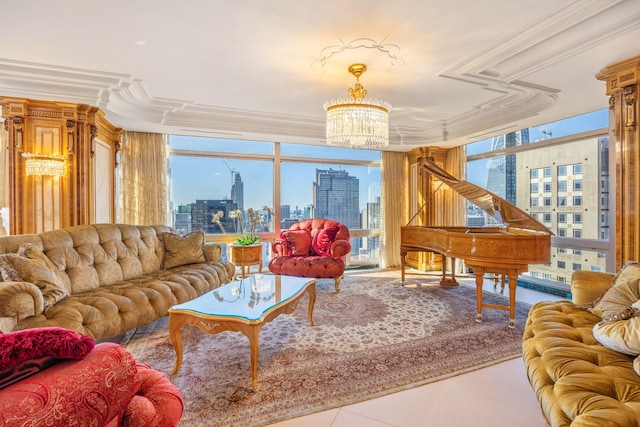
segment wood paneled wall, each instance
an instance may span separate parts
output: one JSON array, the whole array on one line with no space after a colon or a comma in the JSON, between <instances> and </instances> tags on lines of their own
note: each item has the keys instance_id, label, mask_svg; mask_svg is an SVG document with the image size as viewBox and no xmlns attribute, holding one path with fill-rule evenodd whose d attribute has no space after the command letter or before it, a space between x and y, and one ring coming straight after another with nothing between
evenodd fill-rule
<instances>
[{"instance_id":1,"label":"wood paneled wall","mask_svg":"<svg viewBox=\"0 0 640 427\"><path fill-rule=\"evenodd\" d=\"M96 191L109 191L109 200L114 200L116 158L122 131L109 123L100 109L88 105L34 100L19 98L0 97L0 103L8 135L10 234L34 233L68 226L93 223L96 215L95 209ZM65 175L60 177L25 175L25 159L21 153L29 153L64 156L65 160ZM95 144L97 139L110 150L110 171L109 182L96 182ZM112 202L107 217L113 221L115 217L115 206Z\"/></svg>"},{"instance_id":2,"label":"wood paneled wall","mask_svg":"<svg viewBox=\"0 0 640 427\"><path fill-rule=\"evenodd\" d=\"M606 82L606 94L610 96L609 103L611 112L609 129L610 147L615 147L615 160L616 164L615 179L616 188L615 209L616 271L620 269L625 262L631 260L640 261L640 142L638 128L640 105L639 93L640 87L640 56L639 56L608 66L595 77Z\"/></svg>"}]
</instances>

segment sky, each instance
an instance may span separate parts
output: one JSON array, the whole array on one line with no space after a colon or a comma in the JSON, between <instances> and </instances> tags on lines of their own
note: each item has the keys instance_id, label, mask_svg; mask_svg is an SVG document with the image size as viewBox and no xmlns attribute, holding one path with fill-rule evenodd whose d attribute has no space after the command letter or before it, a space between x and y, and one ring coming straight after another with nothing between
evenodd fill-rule
<instances>
[{"instance_id":1,"label":"sky","mask_svg":"<svg viewBox=\"0 0 640 427\"><path fill-rule=\"evenodd\" d=\"M197 199L215 199L230 198L233 171L240 173L244 186L245 209L266 206L273 208L273 161L246 160L233 158L208 158L185 156L172 156L170 163L171 171L173 208L193 202ZM288 162L283 164L281 174L281 204L301 209L312 203L312 184L315 180L316 169L342 169L359 179L361 209L380 196L380 168L321 163L294 163ZM272 144L267 142L230 140L179 136L172 136L170 142L172 148L190 150L259 155L272 155ZM536 141L564 136L595 129L608 128L608 109L598 111L529 129L529 141ZM341 159L380 160L379 152L364 150L348 150L335 148L282 143L281 156ZM480 186L486 187L486 161L468 162L466 180ZM467 156L490 151L492 139L488 139L467 145Z\"/></svg>"}]
</instances>

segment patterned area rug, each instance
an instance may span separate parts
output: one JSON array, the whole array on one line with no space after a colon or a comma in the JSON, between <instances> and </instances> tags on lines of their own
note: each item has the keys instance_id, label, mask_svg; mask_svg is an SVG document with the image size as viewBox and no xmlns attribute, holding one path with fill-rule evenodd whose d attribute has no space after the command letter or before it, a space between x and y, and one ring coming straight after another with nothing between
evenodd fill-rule
<instances>
[{"instance_id":1,"label":"patterned area rug","mask_svg":"<svg viewBox=\"0 0 640 427\"><path fill-rule=\"evenodd\" d=\"M366 270L348 272L342 282L340 293L335 293L332 280L319 280L314 315L315 327L310 326L307 319L307 295L302 298L295 313L288 315L284 314L264 326L261 331L258 375L260 390L254 394L251 390L249 343L243 334L228 332L210 336L191 326L183 327L184 361L178 373L171 375L175 354L168 338L166 317L135 332L126 346L136 359L165 373L183 394L187 406L180 426L261 426L315 412L350 404L457 375L520 356L522 333L529 306L518 303L515 328L508 328L508 312L489 309L483 310L483 323L475 322L475 289L466 286L439 287L435 276L409 275L407 280L419 285L413 288L401 286L399 270ZM506 297L485 293L484 302L505 305Z\"/></svg>"}]
</instances>

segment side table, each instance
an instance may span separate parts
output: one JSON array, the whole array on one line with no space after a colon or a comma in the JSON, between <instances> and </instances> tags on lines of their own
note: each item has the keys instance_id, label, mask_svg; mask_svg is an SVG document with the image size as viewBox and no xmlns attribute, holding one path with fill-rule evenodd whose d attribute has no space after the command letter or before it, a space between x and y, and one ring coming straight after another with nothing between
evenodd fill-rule
<instances>
[{"instance_id":1,"label":"side table","mask_svg":"<svg viewBox=\"0 0 640 427\"><path fill-rule=\"evenodd\" d=\"M250 245L237 245L232 243L228 245L230 249L230 261L232 262L241 268L241 277L243 278L250 273L250 265L258 265L258 273L262 273L262 243L257 243ZM244 272L246 267L246 273Z\"/></svg>"}]
</instances>

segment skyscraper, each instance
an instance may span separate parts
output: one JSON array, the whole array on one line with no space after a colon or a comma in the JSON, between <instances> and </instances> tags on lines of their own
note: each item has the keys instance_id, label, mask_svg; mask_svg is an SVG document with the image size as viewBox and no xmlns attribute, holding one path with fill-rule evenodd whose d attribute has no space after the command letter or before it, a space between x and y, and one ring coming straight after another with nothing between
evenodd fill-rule
<instances>
[{"instance_id":1,"label":"skyscraper","mask_svg":"<svg viewBox=\"0 0 640 427\"><path fill-rule=\"evenodd\" d=\"M328 218L340 222L350 228L360 228L359 201L359 181L356 177L350 176L347 171L330 169L326 170L316 169L316 179L313 185L313 190L314 210L313 217L320 218Z\"/></svg>"},{"instance_id":2,"label":"skyscraper","mask_svg":"<svg viewBox=\"0 0 640 427\"><path fill-rule=\"evenodd\" d=\"M232 178L233 180L231 188L231 200L236 203L237 209L238 209L244 212L244 195L243 182L239 172L232 171Z\"/></svg>"}]
</instances>

